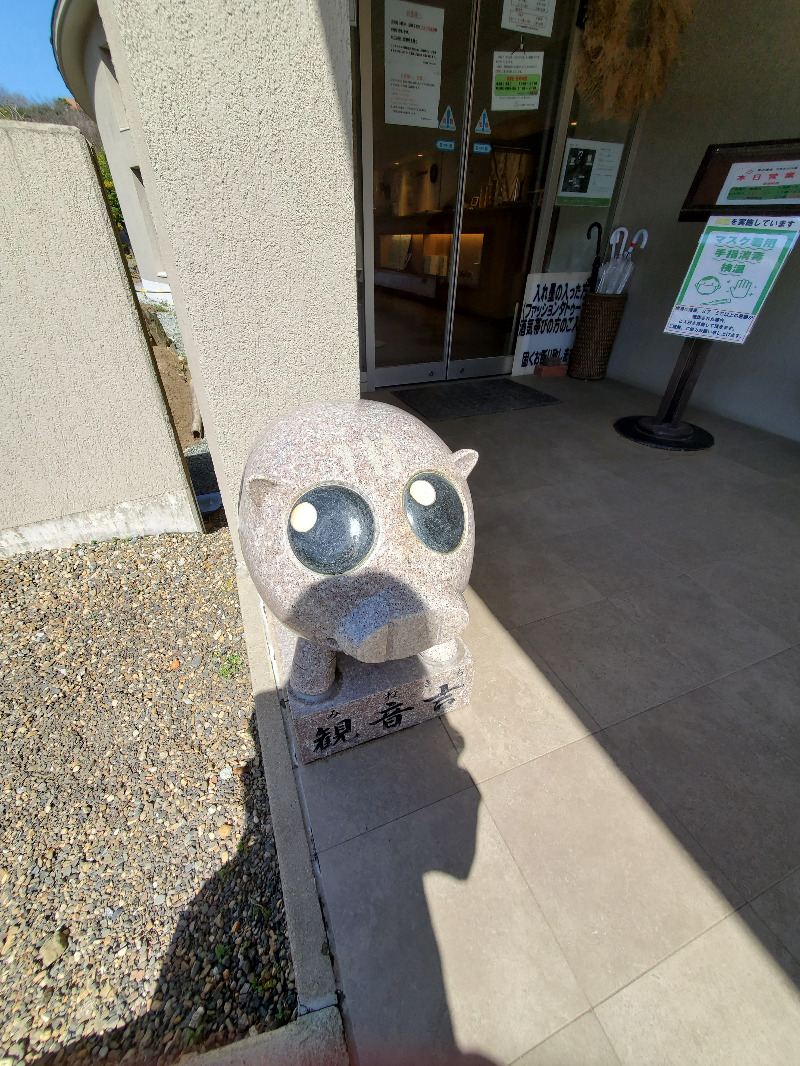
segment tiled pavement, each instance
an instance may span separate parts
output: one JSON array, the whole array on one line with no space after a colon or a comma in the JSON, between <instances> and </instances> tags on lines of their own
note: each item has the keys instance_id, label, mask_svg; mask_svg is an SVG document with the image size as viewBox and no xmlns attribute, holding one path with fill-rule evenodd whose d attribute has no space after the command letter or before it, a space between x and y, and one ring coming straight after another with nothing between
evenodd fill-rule
<instances>
[{"instance_id":1,"label":"tiled pavement","mask_svg":"<svg viewBox=\"0 0 800 1066\"><path fill-rule=\"evenodd\" d=\"M526 380L563 397L565 403L520 412L435 423L450 447L474 446L482 456L472 478L478 536L466 639L477 663L472 705L437 720L303 768L300 776L316 851L350 1041L358 1065L481 1062L527 1066L786 1065L800 1057L800 445L709 414L689 414L717 437L711 452L676 456L620 440L610 427L617 416L655 411L656 397L613 383Z\"/></svg>"}]
</instances>

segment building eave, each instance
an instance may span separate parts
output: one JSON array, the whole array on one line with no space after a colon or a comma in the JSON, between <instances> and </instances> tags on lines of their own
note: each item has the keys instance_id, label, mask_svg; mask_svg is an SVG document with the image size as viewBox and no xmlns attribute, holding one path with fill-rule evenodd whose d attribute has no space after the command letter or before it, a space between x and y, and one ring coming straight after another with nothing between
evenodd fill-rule
<instances>
[{"instance_id":1,"label":"building eave","mask_svg":"<svg viewBox=\"0 0 800 1066\"><path fill-rule=\"evenodd\" d=\"M84 51L87 38L98 12L96 0L56 0L51 18L51 43L57 65L65 82L73 96L87 114L95 118L92 97L86 82L84 67Z\"/></svg>"}]
</instances>

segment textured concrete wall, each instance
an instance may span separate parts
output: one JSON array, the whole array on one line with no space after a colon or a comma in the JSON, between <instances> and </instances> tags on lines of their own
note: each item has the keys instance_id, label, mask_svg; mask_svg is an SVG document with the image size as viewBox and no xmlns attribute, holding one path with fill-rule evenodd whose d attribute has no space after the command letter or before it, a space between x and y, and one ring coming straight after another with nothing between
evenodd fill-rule
<instances>
[{"instance_id":1,"label":"textured concrete wall","mask_svg":"<svg viewBox=\"0 0 800 1066\"><path fill-rule=\"evenodd\" d=\"M138 179L134 175L133 168L139 165L121 95L108 54L100 50L106 42L101 20L96 16L86 44L84 70L86 82L92 97L94 113L139 272L142 279L155 283L164 268L152 221L143 210Z\"/></svg>"},{"instance_id":2,"label":"textured concrete wall","mask_svg":"<svg viewBox=\"0 0 800 1066\"><path fill-rule=\"evenodd\" d=\"M703 227L701 223L677 223L678 213L708 144L797 137L800 126L800 97L796 90L800 33L795 0L776 0L767 6L744 0L696 0L694 19L686 36L683 59L666 94L647 113L628 191L618 217L633 233L642 226L650 230L650 244L638 257L626 312L610 363L609 376L661 393L665 389L682 341L662 332ZM800 247L792 252L745 345L714 343L692 399L701 407L800 440L800 359L800 305L796 296L800 282Z\"/></svg>"},{"instance_id":3,"label":"textured concrete wall","mask_svg":"<svg viewBox=\"0 0 800 1066\"><path fill-rule=\"evenodd\" d=\"M31 547L56 546L104 536L200 528L194 502L87 144L78 131L67 127L0 121L0 305L3 309L0 343L0 550L4 555Z\"/></svg>"},{"instance_id":4,"label":"textured concrete wall","mask_svg":"<svg viewBox=\"0 0 800 1066\"><path fill-rule=\"evenodd\" d=\"M135 141L139 139L141 164L192 373L229 521L234 524L240 479L249 448L262 425L285 409L314 399L356 399L359 389L350 90L349 25L346 0L324 0L321 11L313 0L275 0L232 5L200 0L187 5L158 0L100 0L99 8Z\"/></svg>"}]
</instances>

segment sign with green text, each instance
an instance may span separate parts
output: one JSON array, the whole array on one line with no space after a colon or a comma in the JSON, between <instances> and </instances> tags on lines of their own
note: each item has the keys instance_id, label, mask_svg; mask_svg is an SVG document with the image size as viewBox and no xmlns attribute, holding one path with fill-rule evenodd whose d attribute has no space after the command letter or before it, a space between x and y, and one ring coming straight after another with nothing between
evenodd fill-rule
<instances>
[{"instance_id":1,"label":"sign with green text","mask_svg":"<svg viewBox=\"0 0 800 1066\"><path fill-rule=\"evenodd\" d=\"M491 110L498 111L535 110L539 108L544 52L515 52L495 51L493 55L493 73Z\"/></svg>"},{"instance_id":2,"label":"sign with green text","mask_svg":"<svg viewBox=\"0 0 800 1066\"><path fill-rule=\"evenodd\" d=\"M763 304L800 231L800 217L740 217L716 216L709 219L664 331L686 337L744 343Z\"/></svg>"}]
</instances>

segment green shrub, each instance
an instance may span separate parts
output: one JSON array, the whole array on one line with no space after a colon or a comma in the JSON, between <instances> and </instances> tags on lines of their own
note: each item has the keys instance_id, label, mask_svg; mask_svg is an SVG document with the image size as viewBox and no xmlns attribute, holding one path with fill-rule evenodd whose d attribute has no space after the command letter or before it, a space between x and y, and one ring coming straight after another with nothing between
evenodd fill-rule
<instances>
[{"instance_id":1,"label":"green shrub","mask_svg":"<svg viewBox=\"0 0 800 1066\"><path fill-rule=\"evenodd\" d=\"M124 220L105 153L102 149L96 149L96 156L103 180L105 190L111 209L112 214L114 221L118 228L124 227Z\"/></svg>"}]
</instances>

